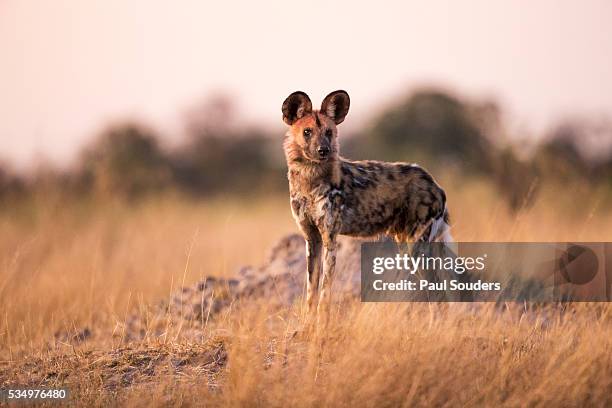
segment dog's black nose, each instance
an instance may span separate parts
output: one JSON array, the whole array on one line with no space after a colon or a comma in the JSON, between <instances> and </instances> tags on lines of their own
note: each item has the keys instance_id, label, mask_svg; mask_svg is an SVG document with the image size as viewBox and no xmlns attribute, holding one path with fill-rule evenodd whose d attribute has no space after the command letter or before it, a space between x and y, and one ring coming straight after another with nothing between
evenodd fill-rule
<instances>
[{"instance_id":1,"label":"dog's black nose","mask_svg":"<svg viewBox=\"0 0 612 408\"><path fill-rule=\"evenodd\" d=\"M325 157L329 155L330 151L329 147L328 147L323 146L319 147L317 151L321 157Z\"/></svg>"}]
</instances>

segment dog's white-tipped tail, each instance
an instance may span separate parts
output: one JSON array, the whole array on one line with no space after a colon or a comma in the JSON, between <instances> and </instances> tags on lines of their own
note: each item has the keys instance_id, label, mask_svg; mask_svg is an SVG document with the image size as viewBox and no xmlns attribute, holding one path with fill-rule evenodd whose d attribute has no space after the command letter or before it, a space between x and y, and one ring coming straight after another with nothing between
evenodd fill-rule
<instances>
[{"instance_id":1,"label":"dog's white-tipped tail","mask_svg":"<svg viewBox=\"0 0 612 408\"><path fill-rule=\"evenodd\" d=\"M429 237L428 242L442 242L449 243L454 242L450 230L450 225L446 222L447 216L446 208L442 215L432 221L429 233Z\"/></svg>"}]
</instances>

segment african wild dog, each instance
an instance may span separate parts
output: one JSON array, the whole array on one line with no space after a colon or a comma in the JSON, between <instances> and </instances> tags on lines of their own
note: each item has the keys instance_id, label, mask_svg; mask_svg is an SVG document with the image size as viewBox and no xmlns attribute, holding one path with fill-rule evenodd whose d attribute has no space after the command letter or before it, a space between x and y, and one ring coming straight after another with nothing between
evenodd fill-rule
<instances>
[{"instance_id":1,"label":"african wild dog","mask_svg":"<svg viewBox=\"0 0 612 408\"><path fill-rule=\"evenodd\" d=\"M283 121L290 126L283 144L288 167L291 209L295 219L306 240L307 264L307 297L308 311L312 313L316 294L319 288L319 276L321 290L316 314L321 318L322 306L328 313L335 265L336 238L338 234L362 237L389 235L400 241L413 240L436 241L446 241L450 239L445 192L424 169L414 164L373 161L349 161L339 156L337 136L337 125L343 122L349 110L350 100L347 92L340 90L331 93L323 100L320 111L313 110L310 98L303 92L293 92L282 104Z\"/></svg>"}]
</instances>

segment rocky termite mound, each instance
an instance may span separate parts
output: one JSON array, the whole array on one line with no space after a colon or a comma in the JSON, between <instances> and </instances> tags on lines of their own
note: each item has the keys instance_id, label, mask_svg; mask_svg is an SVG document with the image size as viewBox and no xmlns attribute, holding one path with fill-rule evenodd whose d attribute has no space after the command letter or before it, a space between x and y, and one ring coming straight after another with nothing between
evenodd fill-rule
<instances>
[{"instance_id":1,"label":"rocky termite mound","mask_svg":"<svg viewBox=\"0 0 612 408\"><path fill-rule=\"evenodd\" d=\"M264 301L267 308L280 308L289 306L304 295L306 279L306 259L304 239L300 235L292 234L281 239L271 250L266 261L259 267L246 266L239 270L234 277L226 278L208 276L191 286L183 287L171 295L167 301L161 301L145 319L142 314L134 315L126 321L125 340L136 340L150 334L159 334L170 326L181 326L181 336L201 336L201 331L197 330L232 306L239 305L244 306L251 302ZM341 236L338 243L336 275L333 286L334 293L342 297L358 297L360 289L360 241Z\"/></svg>"},{"instance_id":2,"label":"rocky termite mound","mask_svg":"<svg viewBox=\"0 0 612 408\"><path fill-rule=\"evenodd\" d=\"M238 300L250 300L265 299L271 304L278 307L289 306L299 297L303 295L306 281L306 259L304 238L296 234L283 237L271 250L266 262L260 267L242 267L235 278L206 277L193 286L182 288L174 294L167 305L169 311L186 319L194 319L199 320L203 317L213 317ZM360 263L360 251L359 242L348 238L339 240L337 262L337 272L333 288L336 293L358 296L360 287L359 269Z\"/></svg>"}]
</instances>

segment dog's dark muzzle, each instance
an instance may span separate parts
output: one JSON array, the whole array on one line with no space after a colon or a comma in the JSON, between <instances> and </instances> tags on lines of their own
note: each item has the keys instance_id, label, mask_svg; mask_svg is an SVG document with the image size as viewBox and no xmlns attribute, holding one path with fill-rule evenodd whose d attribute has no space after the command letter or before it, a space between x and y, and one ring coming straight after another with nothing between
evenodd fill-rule
<instances>
[{"instance_id":1,"label":"dog's dark muzzle","mask_svg":"<svg viewBox=\"0 0 612 408\"><path fill-rule=\"evenodd\" d=\"M328 158L331 152L330 148L326 146L322 146L317 149L318 158L320 159L324 159Z\"/></svg>"}]
</instances>

